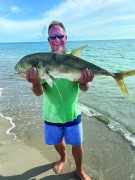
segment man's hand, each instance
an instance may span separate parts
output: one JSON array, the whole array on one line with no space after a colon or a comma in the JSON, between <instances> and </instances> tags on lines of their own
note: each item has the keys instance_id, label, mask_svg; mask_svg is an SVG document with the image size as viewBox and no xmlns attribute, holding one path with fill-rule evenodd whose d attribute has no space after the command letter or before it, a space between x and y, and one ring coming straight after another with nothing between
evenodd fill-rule
<instances>
[{"instance_id":1,"label":"man's hand","mask_svg":"<svg viewBox=\"0 0 135 180\"><path fill-rule=\"evenodd\" d=\"M79 80L80 85L80 89L83 91L87 91L90 85L89 82L91 82L93 80L94 76L93 72L89 69L87 68L85 69L84 69L81 75L81 78Z\"/></svg>"},{"instance_id":2,"label":"man's hand","mask_svg":"<svg viewBox=\"0 0 135 180\"><path fill-rule=\"evenodd\" d=\"M43 87L41 83L40 84L40 79L38 74L37 73L34 69L32 69L29 71L28 72L26 76L27 81L30 83L32 83L33 87L32 88L33 93L38 96L40 96L43 92Z\"/></svg>"},{"instance_id":3,"label":"man's hand","mask_svg":"<svg viewBox=\"0 0 135 180\"><path fill-rule=\"evenodd\" d=\"M26 78L28 81L29 82L33 84L39 84L40 83L40 79L37 73L34 69L30 69L32 70L29 70L26 76Z\"/></svg>"}]
</instances>

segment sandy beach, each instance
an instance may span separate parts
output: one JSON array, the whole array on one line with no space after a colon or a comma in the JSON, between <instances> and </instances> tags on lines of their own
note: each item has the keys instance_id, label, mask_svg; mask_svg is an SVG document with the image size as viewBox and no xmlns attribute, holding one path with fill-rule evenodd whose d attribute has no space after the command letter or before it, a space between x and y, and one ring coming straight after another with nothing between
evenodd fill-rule
<instances>
[{"instance_id":1,"label":"sandy beach","mask_svg":"<svg viewBox=\"0 0 135 180\"><path fill-rule=\"evenodd\" d=\"M4 118L0 118L0 125L1 129L0 134L0 180L29 180L27 179L36 180L43 179L56 180L56 179L60 180L65 179L69 179L68 175L58 175L53 172L52 168L54 164L54 162L52 163L45 159L39 151L33 148L31 148L23 144L16 141L13 141L13 137L8 135L6 135L6 130L11 127L10 126L9 122L5 119ZM76 179L74 173L70 173L69 176L74 179Z\"/></svg>"},{"instance_id":2,"label":"sandy beach","mask_svg":"<svg viewBox=\"0 0 135 180\"><path fill-rule=\"evenodd\" d=\"M87 172L91 174L93 180L120 180L135 179L135 173L134 169L135 165L135 153L131 146L125 141L122 138L119 134L110 131L104 124L93 118L91 118L91 121L85 117L84 126L84 149L85 153L84 158L84 167ZM0 180L40 180L47 179L51 180L55 179L60 180L64 179L71 180L78 179L75 174L75 168L72 156L70 147L68 147L68 151L69 161L65 167L61 174L55 174L52 169L55 162L53 160L57 160L57 155L55 151L49 152L44 144L44 151L38 150L37 144L34 149L34 143L32 148L21 143L16 141L13 141L13 137L9 135L6 135L6 131L10 126L9 122L5 118L0 118L0 125L1 129L0 134L0 147L1 145L0 154ZM88 142L89 140L91 148L87 147ZM88 168L87 164L91 164ZM111 145L113 142L113 148ZM50 161L48 160L50 157ZM104 136L101 135L104 134Z\"/></svg>"}]
</instances>

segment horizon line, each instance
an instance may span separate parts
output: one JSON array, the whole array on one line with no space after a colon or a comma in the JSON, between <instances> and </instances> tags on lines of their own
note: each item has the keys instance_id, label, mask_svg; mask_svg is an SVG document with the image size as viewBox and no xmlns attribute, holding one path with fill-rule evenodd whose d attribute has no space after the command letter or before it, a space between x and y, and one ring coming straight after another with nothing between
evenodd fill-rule
<instances>
[{"instance_id":1,"label":"horizon line","mask_svg":"<svg viewBox=\"0 0 135 180\"><path fill-rule=\"evenodd\" d=\"M75 41L73 42L82 41L112 41L125 40L135 40L135 38L132 39L131 37L131 39L129 38L122 39L124 38L120 39L90 39L92 40L88 39L90 40L83 39L77 40L69 40L66 42L72 42ZM7 42L9 41L5 42L0 42L0 44L9 43L38 43L49 42L46 40L44 41L11 41Z\"/></svg>"}]
</instances>

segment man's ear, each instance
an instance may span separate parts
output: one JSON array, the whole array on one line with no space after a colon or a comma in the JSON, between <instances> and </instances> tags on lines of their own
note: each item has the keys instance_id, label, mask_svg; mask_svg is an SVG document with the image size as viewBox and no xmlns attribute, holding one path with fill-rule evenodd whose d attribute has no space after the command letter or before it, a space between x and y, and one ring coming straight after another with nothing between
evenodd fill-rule
<instances>
[{"instance_id":1,"label":"man's ear","mask_svg":"<svg viewBox=\"0 0 135 180\"><path fill-rule=\"evenodd\" d=\"M47 39L50 45L51 45L50 42L49 36Z\"/></svg>"}]
</instances>

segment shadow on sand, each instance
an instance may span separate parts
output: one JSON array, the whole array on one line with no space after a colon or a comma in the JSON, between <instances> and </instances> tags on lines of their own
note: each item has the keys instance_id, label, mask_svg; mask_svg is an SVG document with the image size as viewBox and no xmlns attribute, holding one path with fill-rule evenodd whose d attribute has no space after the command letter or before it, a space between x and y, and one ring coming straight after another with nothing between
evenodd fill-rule
<instances>
[{"instance_id":1,"label":"shadow on sand","mask_svg":"<svg viewBox=\"0 0 135 180\"><path fill-rule=\"evenodd\" d=\"M76 172L71 172L63 174L59 174L55 175L54 173L54 175L50 175L50 172L48 176L47 171L48 171L53 168L54 163L50 163L50 164L45 165L33 168L27 171L20 175L6 176L0 176L0 180L37 180L36 177L37 176L42 174L43 173L47 173L44 175L46 176L39 179L38 180L63 180L61 179L67 180L71 179L75 180L79 180L78 179L75 173ZM51 173L53 174L53 172Z\"/></svg>"}]
</instances>

